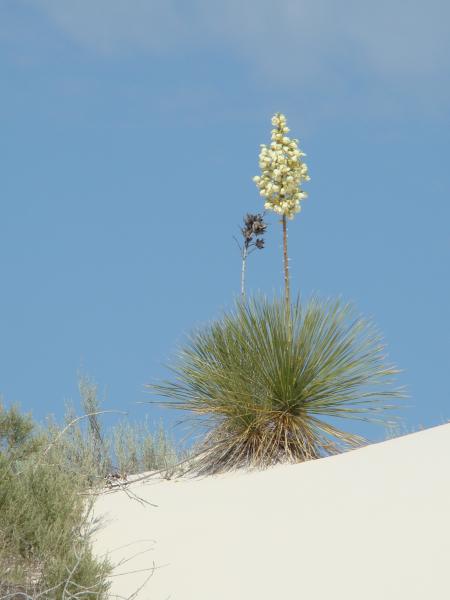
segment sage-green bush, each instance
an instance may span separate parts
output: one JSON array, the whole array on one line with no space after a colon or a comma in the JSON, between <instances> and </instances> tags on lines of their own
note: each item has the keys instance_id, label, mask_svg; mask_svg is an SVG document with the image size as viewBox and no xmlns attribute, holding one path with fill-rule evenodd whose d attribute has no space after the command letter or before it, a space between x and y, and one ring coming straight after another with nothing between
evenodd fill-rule
<instances>
[{"instance_id":1,"label":"sage-green bush","mask_svg":"<svg viewBox=\"0 0 450 600\"><path fill-rule=\"evenodd\" d=\"M84 590L96 599L104 598L107 588L106 577L109 571L108 564L93 558L89 541L89 504L83 494L86 490L86 480L84 476L68 472L43 452L47 436L36 428L29 415L22 415L16 406L6 411L0 404L0 596L32 598L39 596L49 599L69 599L74 594Z\"/></svg>"},{"instance_id":2,"label":"sage-green bush","mask_svg":"<svg viewBox=\"0 0 450 600\"><path fill-rule=\"evenodd\" d=\"M107 597L107 578L112 566L93 556L89 537L99 524L92 522L93 493L105 487L107 476L112 472L129 473L172 468L178 460L177 450L162 428L153 434L149 424L130 424L123 420L113 428L106 430L102 427L100 403L97 398L97 388L89 379L83 379L79 382L84 417L78 417L73 408L68 408L63 427L48 419L46 427L38 427L29 415L22 414L15 405L7 410L0 404L0 597L23 599L39 597L48 600L71 600L76 597L100 600Z\"/></svg>"}]
</instances>

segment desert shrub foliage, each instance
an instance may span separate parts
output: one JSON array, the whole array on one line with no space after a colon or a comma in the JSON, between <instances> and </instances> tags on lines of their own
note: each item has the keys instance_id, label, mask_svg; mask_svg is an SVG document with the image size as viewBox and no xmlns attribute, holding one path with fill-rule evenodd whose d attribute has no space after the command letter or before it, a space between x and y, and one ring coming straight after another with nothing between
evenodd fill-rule
<instances>
[{"instance_id":1,"label":"desert shrub foliage","mask_svg":"<svg viewBox=\"0 0 450 600\"><path fill-rule=\"evenodd\" d=\"M44 453L50 435L36 427L30 416L21 414L17 406L6 410L0 405L0 421L2 425L0 433L1 448L0 453L0 598L43 598L55 600L68 600L73 597L89 597L98 599L106 597L109 566L105 561L98 560L92 555L90 539L94 526L89 517L91 505L84 494L87 488L85 474L68 471L59 461L56 453Z\"/></svg>"},{"instance_id":2,"label":"desert shrub foliage","mask_svg":"<svg viewBox=\"0 0 450 600\"><path fill-rule=\"evenodd\" d=\"M77 598L100 600L107 597L109 575L112 568L109 562L93 555L91 544L92 533L102 524L92 519L95 494L106 487L111 473L129 474L147 470L170 469L178 460L177 450L162 427L154 432L148 422L135 424L123 420L113 427L105 430L102 423L102 412L95 384L85 378L80 381L82 416L77 416L73 408L68 406L64 424L59 425L49 418L45 427L35 423L30 415L23 414L15 405L6 410L0 402L0 599L17 600L41 599L50 600L70 600Z\"/></svg>"}]
</instances>

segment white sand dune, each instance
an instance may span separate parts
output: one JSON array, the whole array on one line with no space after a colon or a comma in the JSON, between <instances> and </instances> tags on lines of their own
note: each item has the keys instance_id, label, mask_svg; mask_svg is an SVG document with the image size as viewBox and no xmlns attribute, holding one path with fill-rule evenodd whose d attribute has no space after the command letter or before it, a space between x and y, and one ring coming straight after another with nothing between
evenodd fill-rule
<instances>
[{"instance_id":1,"label":"white sand dune","mask_svg":"<svg viewBox=\"0 0 450 600\"><path fill-rule=\"evenodd\" d=\"M128 561L116 568L111 597L128 597L145 581L154 562L156 570L135 598L141 600L324 600L330 598L334 600L450 600L450 428L448 424L366 447L337 456L295 465L283 465L259 472L239 472L206 478L170 481L156 480L132 483L129 490L157 506L142 505L121 491L102 495L96 505L97 514L103 514L108 523L97 534L94 547L99 554L108 553L113 562Z\"/></svg>"}]
</instances>

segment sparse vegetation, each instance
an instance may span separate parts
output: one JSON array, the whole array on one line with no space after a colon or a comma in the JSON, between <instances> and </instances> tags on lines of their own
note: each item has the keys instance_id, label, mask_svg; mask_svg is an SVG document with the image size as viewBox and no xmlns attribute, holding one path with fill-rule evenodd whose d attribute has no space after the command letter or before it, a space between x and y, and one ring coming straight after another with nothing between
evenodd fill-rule
<instances>
[{"instance_id":1,"label":"sparse vegetation","mask_svg":"<svg viewBox=\"0 0 450 600\"><path fill-rule=\"evenodd\" d=\"M44 456L45 445L50 435L38 429L29 415L22 415L16 406L6 410L0 405L1 440L0 469L0 597L11 598L35 598L69 599L82 590L97 598L104 597L107 587L105 578L109 568L107 562L99 562L92 556L89 541L91 531L88 522L90 507L81 494L86 485L85 473L76 473L65 470L63 464L55 460L55 453Z\"/></svg>"},{"instance_id":2,"label":"sparse vegetation","mask_svg":"<svg viewBox=\"0 0 450 600\"><path fill-rule=\"evenodd\" d=\"M401 391L392 386L397 370L386 362L382 340L371 322L356 315L353 307L338 300L321 301L314 297L307 304L292 303L287 238L287 219L293 219L307 195L301 186L310 179L297 139L286 137L289 131L284 114L276 113L272 119L271 144L261 146L259 160L261 175L254 178L267 210L279 215L283 229L284 296L283 300L247 299L245 289L246 260L252 251L263 248L266 229L265 214L247 213L241 232L241 297L234 310L192 336L173 368L175 380L148 386L167 400L160 401L163 406L191 411L208 433L189 456L178 451L161 425L156 432L147 421L133 424L124 419L106 431L102 424L102 413L96 383L82 376L79 386L83 416L78 416L72 406L68 406L63 427L50 420L44 428L35 426L30 416L21 414L15 406L6 411L0 404L0 598L65 600L90 597L99 600L107 596L110 564L93 556L89 539L98 523L92 521L91 510L94 494L106 485L124 487L128 475L151 471L173 475L187 472L210 474L242 467L265 467L281 462L299 462L337 453L367 443L362 436L341 429L342 419L391 424L388 411L397 406Z\"/></svg>"},{"instance_id":3,"label":"sparse vegetation","mask_svg":"<svg viewBox=\"0 0 450 600\"><path fill-rule=\"evenodd\" d=\"M22 414L15 405L7 410L0 404L0 598L13 600L26 599L67 600L75 598L93 598L100 600L106 597L108 587L107 578L112 565L93 557L89 539L99 523L92 521L93 496L86 493L89 489L93 491L102 489L110 475L172 468L180 460L175 447L161 427L153 435L149 423L135 425L122 421L108 431L103 429L101 421L101 409L95 384L82 377L80 387L84 417L77 417L73 409L69 407L63 427L50 420L45 428L35 424L30 415Z\"/></svg>"}]
</instances>

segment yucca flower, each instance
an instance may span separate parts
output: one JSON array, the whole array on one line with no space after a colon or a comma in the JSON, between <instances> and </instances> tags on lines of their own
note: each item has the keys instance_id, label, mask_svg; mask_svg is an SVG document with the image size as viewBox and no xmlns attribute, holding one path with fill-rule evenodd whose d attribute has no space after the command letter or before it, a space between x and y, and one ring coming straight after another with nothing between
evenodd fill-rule
<instances>
[{"instance_id":1,"label":"yucca flower","mask_svg":"<svg viewBox=\"0 0 450 600\"><path fill-rule=\"evenodd\" d=\"M260 191L260 195L265 198L265 210L271 210L292 220L294 215L301 210L301 201L307 197L301 186L304 181L309 181L308 168L303 159L305 155L298 147L299 140L290 138L286 135L289 131L285 115L277 112L272 118L273 128L271 134L272 143L268 146L262 143L259 158L259 164L262 174L253 178Z\"/></svg>"}]
</instances>

